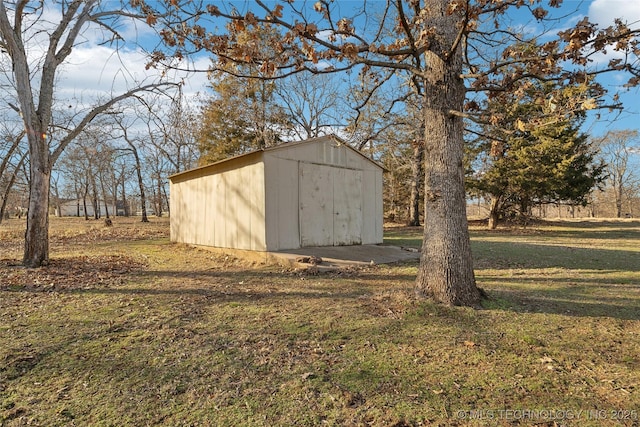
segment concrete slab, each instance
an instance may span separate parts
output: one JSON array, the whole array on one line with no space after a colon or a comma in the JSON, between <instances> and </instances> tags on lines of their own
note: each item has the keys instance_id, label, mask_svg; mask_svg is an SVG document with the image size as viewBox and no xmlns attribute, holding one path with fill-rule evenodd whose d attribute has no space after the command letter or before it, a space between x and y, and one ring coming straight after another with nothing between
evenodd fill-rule
<instances>
[{"instance_id":1,"label":"concrete slab","mask_svg":"<svg viewBox=\"0 0 640 427\"><path fill-rule=\"evenodd\" d=\"M227 254L254 262L280 265L293 268L316 268L320 271L333 270L353 266L363 266L375 264L389 264L403 261L420 259L420 252L412 248L403 248L395 246L381 244L377 245L335 246L325 247L311 247L275 252L266 252L212 247L196 245L197 247L221 254ZM300 262L301 258L309 258L311 257L321 258L322 262L316 264L312 262Z\"/></svg>"},{"instance_id":2,"label":"concrete slab","mask_svg":"<svg viewBox=\"0 0 640 427\"><path fill-rule=\"evenodd\" d=\"M414 249L387 245L357 245L351 246L311 247L275 252L271 252L270 256L278 259L282 262L287 263L291 266L301 268L305 268L314 265L312 258L309 262L300 262L300 260L309 257L319 257L323 261L316 266L320 269L331 269L342 268L350 266L362 266L376 264L387 264L410 260L415 260L420 258L420 252Z\"/></svg>"}]
</instances>

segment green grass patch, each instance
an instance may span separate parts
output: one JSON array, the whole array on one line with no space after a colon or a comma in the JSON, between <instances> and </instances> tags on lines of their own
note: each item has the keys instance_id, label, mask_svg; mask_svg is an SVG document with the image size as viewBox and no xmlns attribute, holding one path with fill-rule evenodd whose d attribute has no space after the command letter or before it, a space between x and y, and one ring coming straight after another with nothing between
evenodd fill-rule
<instances>
[{"instance_id":1,"label":"green grass patch","mask_svg":"<svg viewBox=\"0 0 640 427\"><path fill-rule=\"evenodd\" d=\"M49 267L25 271L13 257L0 262L0 426L64 426L75 425L120 426L163 425L260 426L371 425L376 426L459 425L573 425L578 426L637 425L640 405L640 222L549 223L530 229L471 230L478 284L490 294L482 310L443 306L415 298L412 290L418 263L379 266L313 276L272 266L256 265L220 254L167 242L167 220L156 220L147 226L117 218L113 229L78 221L52 219L52 262ZM418 228L390 229L384 238L387 243L419 247L422 239ZM1 225L4 247L19 247L19 233Z\"/></svg>"}]
</instances>

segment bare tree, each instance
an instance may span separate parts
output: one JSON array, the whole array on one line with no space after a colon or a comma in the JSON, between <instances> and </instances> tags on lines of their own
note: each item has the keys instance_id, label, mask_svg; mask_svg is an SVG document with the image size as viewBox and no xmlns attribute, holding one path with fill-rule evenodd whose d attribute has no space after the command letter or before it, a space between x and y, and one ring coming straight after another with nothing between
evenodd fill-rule
<instances>
[{"instance_id":1,"label":"bare tree","mask_svg":"<svg viewBox=\"0 0 640 427\"><path fill-rule=\"evenodd\" d=\"M120 131L122 140L126 143L127 147L120 150L130 153L133 157L134 161L134 167L137 180L137 187L139 192L141 207L141 222L145 223L149 222L146 203L147 199L143 174L143 167L142 160L139 149L144 146L142 134L137 135L134 131L136 122L140 120L138 115L129 115L123 113L111 115L113 119Z\"/></svg>"},{"instance_id":2,"label":"bare tree","mask_svg":"<svg viewBox=\"0 0 640 427\"><path fill-rule=\"evenodd\" d=\"M142 217L142 222L148 222L148 213L147 208L149 200L153 201L153 212L160 217L165 209L169 207L166 176L195 166L198 156L194 134L196 114L186 103L180 92L177 97L133 97L121 106L118 111L113 110L109 115L114 125L114 136L127 145L116 149L133 157L133 168L137 179L137 187L140 197ZM121 182L123 189L125 184ZM151 194L152 198L147 197Z\"/></svg>"},{"instance_id":3,"label":"bare tree","mask_svg":"<svg viewBox=\"0 0 640 427\"><path fill-rule=\"evenodd\" d=\"M18 129L17 126L12 126L10 122L3 120L0 130L0 189L1 193L0 214L0 224L4 218L8 201L16 179L22 166L26 159L26 150L21 146L25 135L24 131Z\"/></svg>"},{"instance_id":4,"label":"bare tree","mask_svg":"<svg viewBox=\"0 0 640 427\"><path fill-rule=\"evenodd\" d=\"M424 161L424 129L420 107L421 96L416 92L416 88L406 81L398 79L394 84L387 83L385 91L381 88L373 90L378 83L363 78L360 88L355 87L351 96L355 114L347 129L357 143L358 148L363 151L368 151L372 158L381 158L387 169L387 182L392 183L392 188L384 188L388 194L387 200L391 201L389 214L397 221L402 220L410 226L419 226L421 212L420 205L423 201Z\"/></svg>"},{"instance_id":5,"label":"bare tree","mask_svg":"<svg viewBox=\"0 0 640 427\"><path fill-rule=\"evenodd\" d=\"M616 217L621 218L623 215L623 207L626 199L629 207L631 207L631 202L637 194L637 189L640 182L640 173L638 173L637 166L633 166L633 156L640 156L640 145L639 132L636 130L619 130L607 132L605 136L600 139L600 150L601 156L605 163L608 176L607 182L613 191ZM631 210L627 213L631 214Z\"/></svg>"},{"instance_id":6,"label":"bare tree","mask_svg":"<svg viewBox=\"0 0 640 427\"><path fill-rule=\"evenodd\" d=\"M162 153L155 144L147 144L142 147L143 155L143 166L147 173L148 184L147 187L152 196L154 215L160 218L169 208L168 193L167 189L168 185L166 178L172 171L172 164Z\"/></svg>"},{"instance_id":7,"label":"bare tree","mask_svg":"<svg viewBox=\"0 0 640 427\"><path fill-rule=\"evenodd\" d=\"M116 148L116 150L112 172L113 189L113 193L116 200L116 208L119 203L122 207L122 212L123 216L127 217L131 215L130 202L129 204L128 196L131 191L131 182L136 172L136 168L131 162L127 148Z\"/></svg>"},{"instance_id":8,"label":"bare tree","mask_svg":"<svg viewBox=\"0 0 640 427\"><path fill-rule=\"evenodd\" d=\"M90 180L87 172L92 169L83 148L76 144L72 144L65 152L59 160L57 167L58 172L62 175L66 186L66 193L76 199L76 216L83 215L88 221L88 210L86 205L86 201L90 191ZM80 209L82 203L82 210Z\"/></svg>"},{"instance_id":9,"label":"bare tree","mask_svg":"<svg viewBox=\"0 0 640 427\"><path fill-rule=\"evenodd\" d=\"M77 118L55 142L51 141L56 80L61 66L69 57L84 31L91 26L102 31L105 43L125 39L117 31L122 20L146 20L146 15L132 12L124 2L101 2L97 0L62 0L47 2L23 0L10 1L0 1L0 53L9 57L11 64L11 75L29 146L30 176L29 203L23 264L28 267L36 267L48 263L49 254L48 225L49 191L52 168L64 150L92 120L115 104L137 93L156 89L164 85L159 83L139 84L125 92L97 102L94 106L80 114ZM42 56L35 63L28 58L29 47L35 44L44 47ZM45 7L57 10L60 18L56 23L46 20ZM34 65L38 72L34 73Z\"/></svg>"},{"instance_id":10,"label":"bare tree","mask_svg":"<svg viewBox=\"0 0 640 427\"><path fill-rule=\"evenodd\" d=\"M60 169L66 180L73 183L79 203L83 203L83 208L85 215L85 219L88 219L88 211L85 200L90 199L94 219L99 219L104 211L108 219L109 211L108 203L110 196L106 193L105 178L111 168L111 149L101 136L102 132L96 128L87 128L69 148L60 160Z\"/></svg>"},{"instance_id":11,"label":"bare tree","mask_svg":"<svg viewBox=\"0 0 640 427\"><path fill-rule=\"evenodd\" d=\"M307 75L295 74L286 79L280 80L276 86L277 98L285 110L291 126L284 130L289 136L299 140L307 139L333 133L338 129L346 126L347 99L342 90L343 82L330 75Z\"/></svg>"},{"instance_id":12,"label":"bare tree","mask_svg":"<svg viewBox=\"0 0 640 427\"><path fill-rule=\"evenodd\" d=\"M187 170L197 165L199 154L196 141L196 123L198 119L198 114L195 107L189 103L180 90L176 95L169 100L164 96L147 99L138 99L139 105L137 109L137 113L144 123L147 129L148 140L159 152L162 157L171 164L171 174Z\"/></svg>"}]
</instances>

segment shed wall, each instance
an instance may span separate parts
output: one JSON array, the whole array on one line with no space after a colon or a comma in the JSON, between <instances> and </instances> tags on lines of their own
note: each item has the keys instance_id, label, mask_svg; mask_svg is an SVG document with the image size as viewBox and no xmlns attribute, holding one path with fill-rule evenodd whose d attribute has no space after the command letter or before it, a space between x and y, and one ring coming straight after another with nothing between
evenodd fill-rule
<instances>
[{"instance_id":1,"label":"shed wall","mask_svg":"<svg viewBox=\"0 0 640 427\"><path fill-rule=\"evenodd\" d=\"M383 173L382 169L370 169L363 171L362 190L366 196L363 199L363 211L362 244L376 244L383 243L383 200L382 196L383 188Z\"/></svg>"},{"instance_id":2,"label":"shed wall","mask_svg":"<svg viewBox=\"0 0 640 427\"><path fill-rule=\"evenodd\" d=\"M240 161L231 162L218 169L207 169L195 170L194 173L171 181L171 241L201 245L262 251L266 250L264 164L254 157L247 163Z\"/></svg>"},{"instance_id":3,"label":"shed wall","mask_svg":"<svg viewBox=\"0 0 640 427\"><path fill-rule=\"evenodd\" d=\"M312 144L294 144L265 152L264 159L266 190L265 198L267 250L293 249L314 243L330 245L337 240L338 244L343 244L344 239L335 227L331 231L331 237L327 236L327 230L331 229L321 208L317 205L314 213L308 210L301 214L301 201L310 199L302 196L312 194L315 188L305 188L300 174L311 165L320 165L333 166L332 170L346 169L338 175L362 179L349 179L346 184L359 187L349 189L346 194L360 194L362 202L359 209L361 217L352 219L358 227L349 228L349 233L359 227L361 235L359 239L350 238L352 243L373 244L383 243L382 173L382 169L351 149L327 137L327 140ZM314 221L318 226L316 230L308 228ZM301 223L305 231L305 236L301 236ZM324 233L310 237L310 233ZM353 206L346 206L350 211ZM328 191L328 185L323 191Z\"/></svg>"},{"instance_id":4,"label":"shed wall","mask_svg":"<svg viewBox=\"0 0 640 427\"><path fill-rule=\"evenodd\" d=\"M284 249L300 248L300 236L298 219L299 199L298 172L298 161L274 156L268 155L264 157L265 178L266 186L265 191L266 245L268 250L272 251Z\"/></svg>"}]
</instances>

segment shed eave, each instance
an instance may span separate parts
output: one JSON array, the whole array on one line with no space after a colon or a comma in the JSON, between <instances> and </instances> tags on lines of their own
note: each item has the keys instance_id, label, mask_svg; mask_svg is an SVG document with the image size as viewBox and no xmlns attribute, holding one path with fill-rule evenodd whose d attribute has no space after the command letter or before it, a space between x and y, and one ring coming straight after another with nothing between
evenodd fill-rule
<instances>
[{"instance_id":1,"label":"shed eave","mask_svg":"<svg viewBox=\"0 0 640 427\"><path fill-rule=\"evenodd\" d=\"M173 174L168 177L172 182L176 181L178 178L182 178L191 174L204 171L208 169L215 169L221 165L236 160L243 158L247 158L257 154L261 154L264 150L257 150L245 153L221 160L213 163L198 167L194 168L181 172Z\"/></svg>"},{"instance_id":2,"label":"shed eave","mask_svg":"<svg viewBox=\"0 0 640 427\"><path fill-rule=\"evenodd\" d=\"M333 139L338 145L343 145L355 153L386 172L388 171L384 166L368 157L358 150L353 147L341 138L333 134L327 135L299 141L283 143L278 145L248 152L202 166L185 171L170 175L169 180L174 181L178 178L182 178L187 175L203 171L209 168L213 169L222 164L246 157L254 155L258 153L270 152L293 147L297 145L304 145L328 139Z\"/></svg>"}]
</instances>

